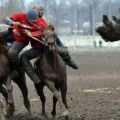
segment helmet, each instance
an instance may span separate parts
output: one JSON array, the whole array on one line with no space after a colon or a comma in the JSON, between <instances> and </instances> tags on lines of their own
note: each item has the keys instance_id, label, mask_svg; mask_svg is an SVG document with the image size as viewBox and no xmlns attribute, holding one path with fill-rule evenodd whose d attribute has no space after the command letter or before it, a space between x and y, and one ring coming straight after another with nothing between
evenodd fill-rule
<instances>
[{"instance_id":1,"label":"helmet","mask_svg":"<svg viewBox=\"0 0 120 120\"><path fill-rule=\"evenodd\" d=\"M28 11L26 16L27 20L32 19L37 19L38 17L38 13L34 10L32 9Z\"/></svg>"},{"instance_id":2,"label":"helmet","mask_svg":"<svg viewBox=\"0 0 120 120\"><path fill-rule=\"evenodd\" d=\"M40 17L42 17L44 13L44 11L43 7L39 5L36 5L31 8L37 10L39 18Z\"/></svg>"}]
</instances>

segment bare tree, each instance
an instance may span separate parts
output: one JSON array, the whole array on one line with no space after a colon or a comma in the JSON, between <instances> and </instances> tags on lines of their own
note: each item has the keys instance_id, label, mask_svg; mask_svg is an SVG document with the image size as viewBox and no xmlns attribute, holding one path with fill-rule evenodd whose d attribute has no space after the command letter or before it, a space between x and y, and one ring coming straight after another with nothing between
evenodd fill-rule
<instances>
[{"instance_id":1,"label":"bare tree","mask_svg":"<svg viewBox=\"0 0 120 120\"><path fill-rule=\"evenodd\" d=\"M6 11L5 9L6 13L4 14L8 15L14 12L23 11L25 10L24 1L22 0L8 0L6 4Z\"/></svg>"}]
</instances>

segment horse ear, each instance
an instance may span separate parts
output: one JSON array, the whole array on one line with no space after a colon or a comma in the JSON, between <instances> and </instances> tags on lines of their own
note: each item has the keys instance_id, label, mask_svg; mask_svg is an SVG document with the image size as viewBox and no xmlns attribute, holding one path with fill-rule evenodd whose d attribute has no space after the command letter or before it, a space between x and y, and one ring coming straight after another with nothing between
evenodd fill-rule
<instances>
[{"instance_id":1,"label":"horse ear","mask_svg":"<svg viewBox=\"0 0 120 120\"><path fill-rule=\"evenodd\" d=\"M106 24L109 20L107 16L108 15L103 15L103 23Z\"/></svg>"},{"instance_id":2,"label":"horse ear","mask_svg":"<svg viewBox=\"0 0 120 120\"><path fill-rule=\"evenodd\" d=\"M115 16L112 16L113 21L115 21L116 23L120 20Z\"/></svg>"},{"instance_id":3,"label":"horse ear","mask_svg":"<svg viewBox=\"0 0 120 120\"><path fill-rule=\"evenodd\" d=\"M103 19L106 20L108 20L108 16L107 15L103 15Z\"/></svg>"},{"instance_id":4,"label":"horse ear","mask_svg":"<svg viewBox=\"0 0 120 120\"><path fill-rule=\"evenodd\" d=\"M49 23L48 26L48 27L54 31L55 29L53 24Z\"/></svg>"}]
</instances>

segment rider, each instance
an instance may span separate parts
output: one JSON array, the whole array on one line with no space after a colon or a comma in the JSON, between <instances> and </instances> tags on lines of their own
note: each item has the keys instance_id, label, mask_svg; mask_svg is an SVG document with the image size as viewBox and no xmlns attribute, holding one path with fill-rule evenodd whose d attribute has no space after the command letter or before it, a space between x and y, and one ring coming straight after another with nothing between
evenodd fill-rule
<instances>
[{"instance_id":1,"label":"rider","mask_svg":"<svg viewBox=\"0 0 120 120\"><path fill-rule=\"evenodd\" d=\"M40 47L41 49L41 47L40 43L39 43L35 41L31 41L32 47L32 48L24 52L21 56L21 61L23 64L25 68L26 72L31 79L32 81L33 79L34 83L37 83L35 84L39 83L40 79L39 78L35 72L29 60L30 60L39 56L41 51ZM16 62L19 60L15 60L17 57L17 55L21 50L22 49L27 45L29 40L27 40L28 38L26 40L25 39L22 41L19 41L19 45L17 41L17 45L16 46L16 41L15 42L12 46L9 51L12 49L12 55L13 54L11 58L11 55L9 55L12 61L16 61ZM46 27L47 25L41 17L40 18L36 20L37 25L39 25L43 27ZM10 24L14 24L13 25L15 24L14 21L15 20L19 22L22 22L19 20L21 19L14 19L14 14L13 17L8 17L7 20L10 26ZM63 57L63 54L65 58L66 54L67 54L69 53L65 50L63 48L60 52L58 51L60 54L61 52ZM15 29L14 31L13 29L13 33L15 32L17 35L17 39L20 39L18 38L19 34L19 31ZM31 18L29 19L28 19L29 17L26 17L26 22L27 20L28 24ZM34 15L33 14L32 12L31 16L29 15L30 17ZM20 18L19 14L17 18ZM68 60L69 55L66 59ZM25 22L23 22L21 23L25 24ZM25 40L25 42L26 43L22 42ZM16 51L15 54L13 51ZM23 37L25 36L21 36L19 37ZM16 39L14 36L15 41ZM73 67L76 69L78 68ZM20 33L22 33L21 30ZM17 25L19 25L18 23ZM35 21L34 22L35 24ZM18 50L15 50L16 49Z\"/></svg>"},{"instance_id":2,"label":"rider","mask_svg":"<svg viewBox=\"0 0 120 120\"><path fill-rule=\"evenodd\" d=\"M74 69L78 69L78 67L74 61L72 60L70 55L67 49L68 48L65 48L63 44L58 37L59 36L56 36L56 40L57 46L58 51L65 62L65 63ZM32 9L37 10L39 17L40 21L41 19L43 23L44 22L46 24L47 24L45 20L42 18L44 13L44 10L42 6L38 5L34 6L33 5Z\"/></svg>"},{"instance_id":3,"label":"rider","mask_svg":"<svg viewBox=\"0 0 120 120\"><path fill-rule=\"evenodd\" d=\"M12 29L12 33L14 40L15 40L10 48L9 47L8 55L11 63L14 68L18 67L19 63L19 59L18 55L22 49L28 45L29 41L33 41L26 35L31 35L31 32L32 32L37 31L35 30L39 30L39 34L40 32L40 30L35 26L34 25L35 22L37 22L38 15L37 12L31 9L32 10L29 10L26 14L21 12L11 15L11 16L6 18L6 23L11 26L9 27ZM35 72L30 73L30 72L26 70L26 72L31 79L36 84L40 83L40 79L39 78ZM29 29L32 31L30 32L23 30L22 25L23 24L30 27L27 28L31 28ZM37 44L37 47L41 45L39 44ZM34 50L33 53L34 55Z\"/></svg>"},{"instance_id":4,"label":"rider","mask_svg":"<svg viewBox=\"0 0 120 120\"><path fill-rule=\"evenodd\" d=\"M72 60L70 55L67 49L68 48L65 48L63 44L57 36L56 35L56 39L57 47L58 51L65 62L66 64L75 69L78 69L78 67L73 60ZM31 8L35 10L38 12L39 18L40 22L39 20L40 26L44 27L48 25L47 24L46 22L42 17L44 13L44 10L42 6L38 5L34 6ZM12 43L13 42L12 38L13 39L11 36L11 31L13 30L9 29L9 33L8 31L9 34L7 39L9 43L10 41Z\"/></svg>"}]
</instances>

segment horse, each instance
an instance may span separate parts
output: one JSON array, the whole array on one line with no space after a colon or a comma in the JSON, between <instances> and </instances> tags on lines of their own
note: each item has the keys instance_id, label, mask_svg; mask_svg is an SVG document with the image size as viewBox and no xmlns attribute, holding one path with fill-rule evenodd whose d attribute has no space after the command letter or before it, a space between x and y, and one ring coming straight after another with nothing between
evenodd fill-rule
<instances>
[{"instance_id":1,"label":"horse","mask_svg":"<svg viewBox=\"0 0 120 120\"><path fill-rule=\"evenodd\" d=\"M59 101L61 110L62 110L62 115L65 116L65 120L69 120L69 118L68 113L69 115L67 100L66 101L67 87L67 79L66 66L64 62L58 53L56 49L56 41L55 43L56 36L54 31L53 26L49 25L49 26L43 29L42 30L42 34L43 34L42 38L47 45L43 47L42 55L36 60L34 64L34 68L36 72L42 81L37 85L35 85L35 87L37 91L37 93L40 97L42 104L42 114L45 115L45 99L46 99L44 94L43 89L46 85L53 94L53 108L51 113L53 118L55 119L56 117L56 105L57 101ZM60 96L60 92L61 90L61 94Z\"/></svg>"},{"instance_id":2,"label":"horse","mask_svg":"<svg viewBox=\"0 0 120 120\"><path fill-rule=\"evenodd\" d=\"M29 114L30 115L31 115L30 102L28 98L28 91L26 83L25 73L23 69L20 66L19 70L13 70L11 71L9 62L8 53L8 49L6 41L6 38L8 31L4 31L0 33L0 91L4 97L5 98L7 109L6 107L7 114L9 117L13 116L13 114L15 110L14 102L12 93L13 89L13 87L11 83L11 79L12 80L17 84L21 91L23 96L24 102L24 104ZM7 89L6 91L5 87L2 85L5 84L5 85Z\"/></svg>"},{"instance_id":3,"label":"horse","mask_svg":"<svg viewBox=\"0 0 120 120\"><path fill-rule=\"evenodd\" d=\"M12 87L10 79L9 70L9 63L7 55L7 50L5 44L4 46L4 42L2 38L0 41L0 91L4 97L6 102L6 110L7 112L9 108L10 109L11 104L13 101L13 99L11 95L12 95L11 92ZM5 84L7 89L6 91L5 87L2 85Z\"/></svg>"},{"instance_id":4,"label":"horse","mask_svg":"<svg viewBox=\"0 0 120 120\"><path fill-rule=\"evenodd\" d=\"M96 32L99 33L102 38L107 42L108 41L112 42L120 40L120 19L116 18L118 17L113 16L113 19L114 23L108 19L110 18L107 17L107 15L103 15L103 25L96 28Z\"/></svg>"}]
</instances>

